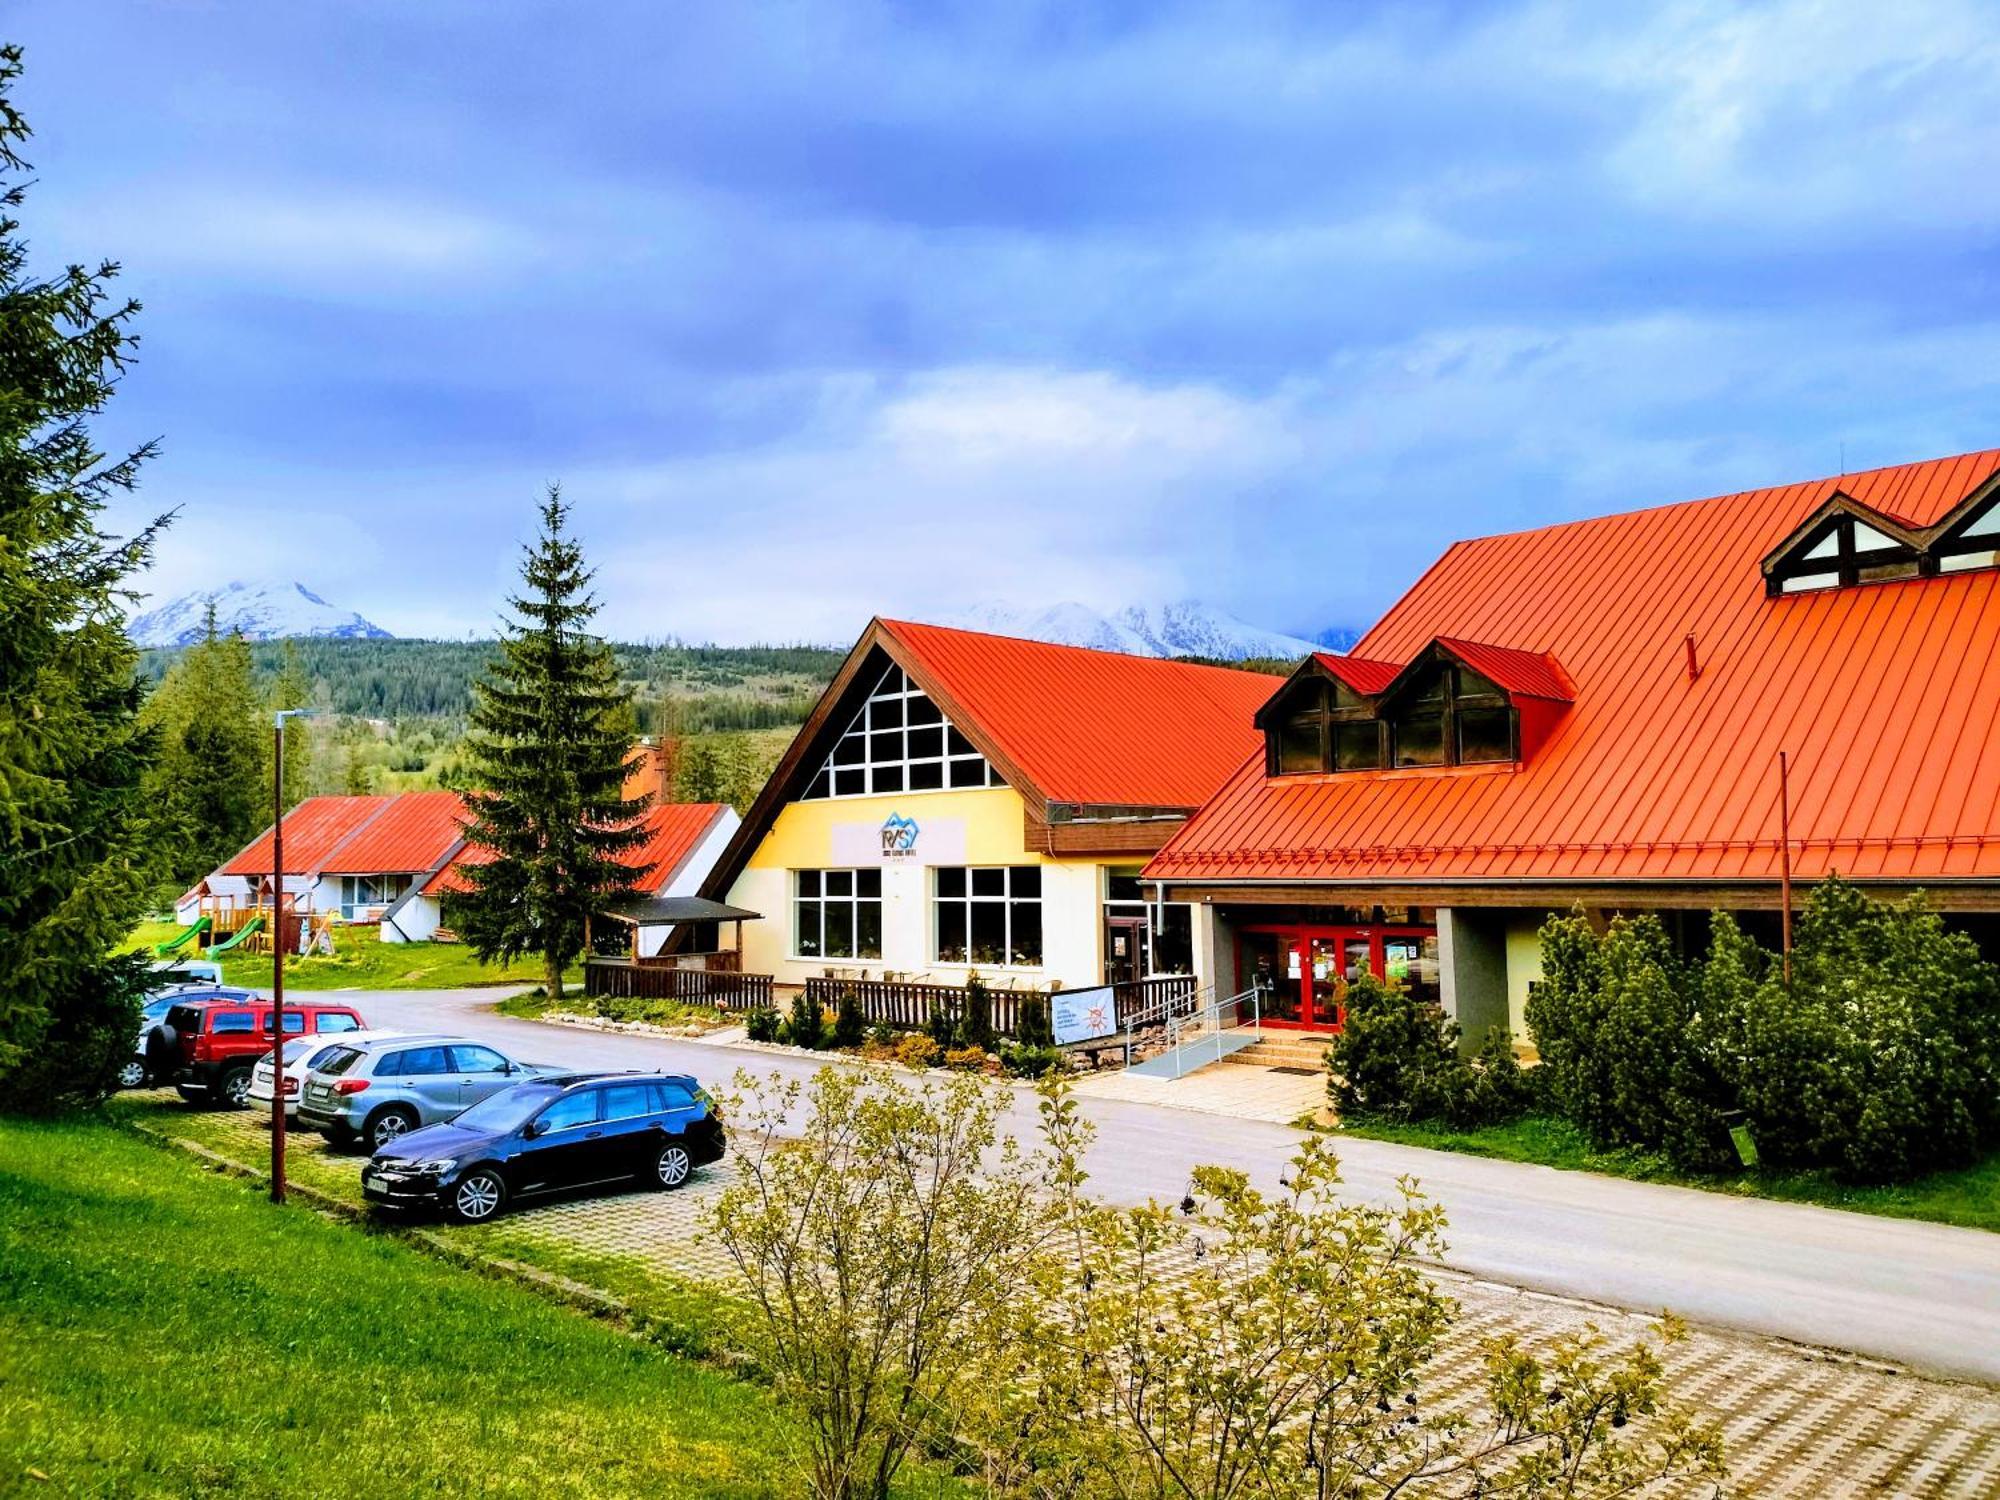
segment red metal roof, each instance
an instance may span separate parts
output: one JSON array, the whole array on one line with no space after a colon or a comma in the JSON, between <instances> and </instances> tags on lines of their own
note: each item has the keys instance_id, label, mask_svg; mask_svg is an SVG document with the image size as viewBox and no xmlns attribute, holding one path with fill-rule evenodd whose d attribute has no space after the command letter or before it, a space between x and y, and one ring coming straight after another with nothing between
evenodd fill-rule
<instances>
[{"instance_id":1,"label":"red metal roof","mask_svg":"<svg viewBox=\"0 0 2000 1500\"><path fill-rule=\"evenodd\" d=\"M1574 685L1574 701L1526 764L1266 778L1261 754L1247 760L1148 866L1149 878L1196 880L1776 879L1779 871L1777 751L1790 751L1794 865L1798 875L1890 879L2000 878L2000 572L1981 571L1770 598L1758 562L1837 491L1929 526L2000 469L2000 449L1981 453L1710 499L1454 544L1356 647L1361 657L1407 661L1432 640L1485 643L1558 659ZM1693 632L1700 673L1690 681L1684 641Z\"/></svg>"},{"instance_id":2,"label":"red metal roof","mask_svg":"<svg viewBox=\"0 0 2000 1500\"><path fill-rule=\"evenodd\" d=\"M325 874L416 873L435 869L461 837L461 824L466 811L462 797L451 791L406 792L387 799L387 806L326 855L317 867Z\"/></svg>"},{"instance_id":3,"label":"red metal roof","mask_svg":"<svg viewBox=\"0 0 2000 1500\"><path fill-rule=\"evenodd\" d=\"M727 809L724 803L659 803L650 808L642 821L648 837L625 856L627 864L652 867L637 885L642 892L656 893L671 881ZM423 884L421 893L428 896L461 892L469 887L462 872L465 867L490 863L494 856L489 849L467 844Z\"/></svg>"},{"instance_id":4,"label":"red metal roof","mask_svg":"<svg viewBox=\"0 0 2000 1500\"><path fill-rule=\"evenodd\" d=\"M284 815L285 874L303 876L321 870L324 859L395 799L388 796L320 796L305 799ZM220 869L218 873L243 876L268 875L272 869L271 832L268 828Z\"/></svg>"},{"instance_id":5,"label":"red metal roof","mask_svg":"<svg viewBox=\"0 0 2000 1500\"><path fill-rule=\"evenodd\" d=\"M1541 698L1561 702L1571 702L1574 695L1573 684L1551 654L1498 646L1452 637L1438 637L1437 644L1511 695Z\"/></svg>"},{"instance_id":6,"label":"red metal roof","mask_svg":"<svg viewBox=\"0 0 2000 1500\"><path fill-rule=\"evenodd\" d=\"M1262 740L1251 719L1281 681L1267 674L1017 639L929 625L884 620L882 627L1051 802L1188 809L1200 805Z\"/></svg>"},{"instance_id":7,"label":"red metal roof","mask_svg":"<svg viewBox=\"0 0 2000 1500\"><path fill-rule=\"evenodd\" d=\"M1402 664L1360 658L1350 655L1316 652L1313 658L1319 665L1354 691L1364 696L1372 697L1386 689L1402 671Z\"/></svg>"}]
</instances>

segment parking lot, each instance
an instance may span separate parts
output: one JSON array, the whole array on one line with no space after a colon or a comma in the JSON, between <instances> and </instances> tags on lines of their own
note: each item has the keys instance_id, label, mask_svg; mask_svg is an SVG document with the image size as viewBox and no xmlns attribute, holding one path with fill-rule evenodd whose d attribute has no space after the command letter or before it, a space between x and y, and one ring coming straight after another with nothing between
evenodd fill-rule
<instances>
[{"instance_id":1,"label":"parking lot","mask_svg":"<svg viewBox=\"0 0 2000 1500\"><path fill-rule=\"evenodd\" d=\"M1698 1329L1668 1357L1679 1396L1724 1415L1732 1473L1741 1493L1763 1495L1984 1497L2000 1492L2000 1390L1934 1380L1742 1335ZM444 1228L452 1243L470 1252L505 1255L524 1246L543 1247L575 1276L599 1266L629 1285L632 1278L664 1277L728 1292L733 1274L726 1257L700 1230L701 1211L730 1178L727 1158L673 1193L637 1189L522 1208L494 1225ZM1446 1274L1440 1278L1462 1308L1450 1345L1434 1370L1433 1400L1454 1401L1472 1393L1479 1378L1478 1349L1484 1340L1509 1332L1533 1341L1591 1322L1614 1336L1635 1336L1646 1320L1631 1314ZM268 1161L269 1136L260 1115L191 1109L165 1090L124 1095L120 1107L136 1125L170 1139L185 1140L248 1167ZM292 1136L290 1160L294 1180L359 1207L360 1155L331 1152L316 1135Z\"/></svg>"}]
</instances>

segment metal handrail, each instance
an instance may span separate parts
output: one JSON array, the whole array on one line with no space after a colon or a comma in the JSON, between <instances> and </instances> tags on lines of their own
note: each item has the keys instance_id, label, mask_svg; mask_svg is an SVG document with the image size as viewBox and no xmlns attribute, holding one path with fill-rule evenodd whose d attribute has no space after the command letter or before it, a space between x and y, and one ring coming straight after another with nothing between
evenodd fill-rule
<instances>
[{"instance_id":1,"label":"metal handrail","mask_svg":"<svg viewBox=\"0 0 2000 1500\"><path fill-rule=\"evenodd\" d=\"M1263 991L1260 986L1254 985L1249 989L1223 999L1214 1000L1197 1015L1191 1014L1168 1023L1169 1054L1174 1059L1174 1076L1176 1080L1184 1076L1187 1058L1182 1050L1190 1022L1213 1023L1205 1028L1216 1040L1216 1061L1221 1059L1222 1016L1226 1009L1235 1010L1240 1015L1240 1007L1247 1002L1253 1011L1249 1027L1261 1038L1261 1006ZM1238 1024L1230 1029L1244 1029Z\"/></svg>"}]
</instances>

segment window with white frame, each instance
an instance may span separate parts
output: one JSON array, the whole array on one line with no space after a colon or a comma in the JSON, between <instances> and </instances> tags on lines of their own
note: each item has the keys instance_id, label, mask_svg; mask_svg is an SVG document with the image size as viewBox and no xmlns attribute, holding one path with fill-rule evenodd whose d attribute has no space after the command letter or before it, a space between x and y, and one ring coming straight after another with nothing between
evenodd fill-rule
<instances>
[{"instance_id":1,"label":"window with white frame","mask_svg":"<svg viewBox=\"0 0 2000 1500\"><path fill-rule=\"evenodd\" d=\"M923 691L912 684L899 666L889 665L805 792L804 800L948 789L980 788L1004 784L974 746L949 722Z\"/></svg>"},{"instance_id":2,"label":"window with white frame","mask_svg":"<svg viewBox=\"0 0 2000 1500\"><path fill-rule=\"evenodd\" d=\"M872 869L795 870L794 931L794 955L801 958L854 959L879 960L882 955L882 871Z\"/></svg>"},{"instance_id":3,"label":"window with white frame","mask_svg":"<svg viewBox=\"0 0 2000 1500\"><path fill-rule=\"evenodd\" d=\"M393 904L410 885L410 877L406 875L343 875L341 879L341 911L343 919L348 921L363 920L369 914Z\"/></svg>"},{"instance_id":4,"label":"window with white frame","mask_svg":"<svg viewBox=\"0 0 2000 1500\"><path fill-rule=\"evenodd\" d=\"M937 962L1038 968L1043 960L1042 869L1033 865L1004 867L939 867L933 872L934 956Z\"/></svg>"}]
</instances>

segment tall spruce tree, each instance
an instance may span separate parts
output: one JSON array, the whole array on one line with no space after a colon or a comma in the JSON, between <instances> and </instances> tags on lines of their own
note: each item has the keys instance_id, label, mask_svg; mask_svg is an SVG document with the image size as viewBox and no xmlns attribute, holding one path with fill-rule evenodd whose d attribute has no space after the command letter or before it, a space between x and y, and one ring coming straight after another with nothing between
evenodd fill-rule
<instances>
[{"instance_id":1,"label":"tall spruce tree","mask_svg":"<svg viewBox=\"0 0 2000 1500\"><path fill-rule=\"evenodd\" d=\"M122 631L128 578L149 556L153 528L121 541L100 529L100 516L114 493L131 489L151 444L113 460L94 447L85 419L103 408L133 353L135 302L110 299L115 262L38 279L30 273L18 219L28 165L18 153L31 132L12 102L22 51L0 46L0 465L0 1098L15 1109L52 1109L108 1094L136 1027L139 963L106 957L142 913L146 891L144 846L151 833L139 782L151 755L150 736L138 724L137 656Z\"/></svg>"},{"instance_id":2,"label":"tall spruce tree","mask_svg":"<svg viewBox=\"0 0 2000 1500\"><path fill-rule=\"evenodd\" d=\"M182 885L207 873L229 858L270 821L268 718L261 709L250 648L238 633L219 634L213 602L206 613L204 638L183 650L147 702L141 719L159 734L160 757L146 779L148 802L171 834L160 842L165 876Z\"/></svg>"},{"instance_id":3,"label":"tall spruce tree","mask_svg":"<svg viewBox=\"0 0 2000 1500\"><path fill-rule=\"evenodd\" d=\"M598 610L581 548L568 531L568 508L552 485L541 508L541 535L523 550L523 593L508 601L519 620L505 624L498 657L476 689L465 756L472 786L467 838L493 855L491 862L466 868L470 889L453 900L451 922L481 959L505 961L530 952L543 955L549 995L561 996L563 969L583 951L588 922L632 893L642 871L624 862L645 836L638 822L652 798L625 796L625 761L631 744L633 717L629 694L620 686L612 650L586 628Z\"/></svg>"}]
</instances>

